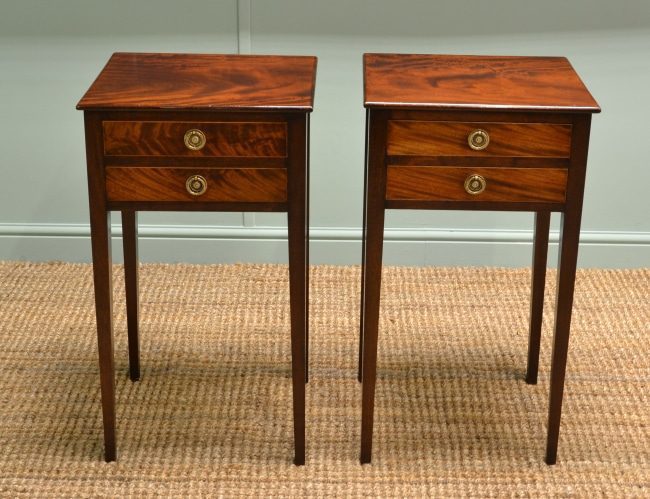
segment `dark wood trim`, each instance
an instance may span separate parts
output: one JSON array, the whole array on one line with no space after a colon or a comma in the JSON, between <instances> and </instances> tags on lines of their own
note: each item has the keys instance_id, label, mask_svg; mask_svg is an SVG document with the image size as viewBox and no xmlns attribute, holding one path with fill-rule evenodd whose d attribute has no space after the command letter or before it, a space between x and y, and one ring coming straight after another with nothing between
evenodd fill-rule
<instances>
[{"instance_id":1,"label":"dark wood trim","mask_svg":"<svg viewBox=\"0 0 650 499\"><path fill-rule=\"evenodd\" d=\"M286 158L235 157L192 157L170 156L165 157L147 156L104 156L104 164L108 167L114 166L129 167L158 167L191 168L211 167L218 168L286 168Z\"/></svg>"},{"instance_id":2,"label":"dark wood trim","mask_svg":"<svg viewBox=\"0 0 650 499\"><path fill-rule=\"evenodd\" d=\"M222 202L195 202L190 204L183 202L163 202L159 201L137 202L121 202L115 201L108 203L108 209L115 211L127 210L146 211L181 211L222 212L287 212L288 208L288 203L276 203Z\"/></svg>"},{"instance_id":3,"label":"dark wood trim","mask_svg":"<svg viewBox=\"0 0 650 499\"><path fill-rule=\"evenodd\" d=\"M516 109L508 112L484 110L474 110L436 111L397 109L390 109L390 120L417 120L476 122L485 122L487 121L497 123L501 122L516 123L546 123L569 124L573 123L573 115L565 113L550 113L545 111L533 112Z\"/></svg>"},{"instance_id":4,"label":"dark wood trim","mask_svg":"<svg viewBox=\"0 0 650 499\"><path fill-rule=\"evenodd\" d=\"M558 203L525 203L513 202L449 201L436 201L386 200L384 206L388 209L447 210L470 210L493 211L544 211L555 212L564 210L564 204Z\"/></svg>"},{"instance_id":5,"label":"dark wood trim","mask_svg":"<svg viewBox=\"0 0 650 499\"><path fill-rule=\"evenodd\" d=\"M487 167L548 168L567 168L570 163L569 158L535 157L500 157L456 156L388 156L387 161L390 166L444 166Z\"/></svg>"}]
</instances>

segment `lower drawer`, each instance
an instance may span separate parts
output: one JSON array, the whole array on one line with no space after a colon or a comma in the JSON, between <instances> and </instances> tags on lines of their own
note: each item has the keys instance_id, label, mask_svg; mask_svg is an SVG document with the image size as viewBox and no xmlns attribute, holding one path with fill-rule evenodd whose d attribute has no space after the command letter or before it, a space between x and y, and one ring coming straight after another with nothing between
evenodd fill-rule
<instances>
[{"instance_id":1,"label":"lower drawer","mask_svg":"<svg viewBox=\"0 0 650 499\"><path fill-rule=\"evenodd\" d=\"M483 201L506 202L538 202L561 203L565 201L567 175L567 169L551 168L492 168L388 166L387 173L386 200L431 201Z\"/></svg>"},{"instance_id":2,"label":"lower drawer","mask_svg":"<svg viewBox=\"0 0 650 499\"><path fill-rule=\"evenodd\" d=\"M287 169L249 168L195 168L106 167L106 187L108 201L140 201L237 202L285 202L287 198Z\"/></svg>"}]
</instances>

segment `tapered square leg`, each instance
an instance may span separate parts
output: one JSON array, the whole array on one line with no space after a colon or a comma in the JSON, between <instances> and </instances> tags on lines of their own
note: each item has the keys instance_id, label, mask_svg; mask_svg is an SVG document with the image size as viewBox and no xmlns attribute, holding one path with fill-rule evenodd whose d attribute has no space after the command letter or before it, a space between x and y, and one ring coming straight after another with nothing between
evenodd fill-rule
<instances>
[{"instance_id":1,"label":"tapered square leg","mask_svg":"<svg viewBox=\"0 0 650 499\"><path fill-rule=\"evenodd\" d=\"M309 166L310 150L310 116L306 115L306 148L305 187L305 222L304 233L305 255L305 383L309 382L309 240L310 236L309 231L310 195L310 170Z\"/></svg>"},{"instance_id":2,"label":"tapered square leg","mask_svg":"<svg viewBox=\"0 0 650 499\"><path fill-rule=\"evenodd\" d=\"M364 175L363 194L362 217L362 236L361 240L362 244L361 275L360 302L359 346L358 359L358 381L362 383L363 375L363 355L364 333L365 294L366 243L366 233L367 215L366 211L367 199L367 179L368 175L367 171L368 151L368 133L369 115L368 110L366 113L366 134L364 160Z\"/></svg>"},{"instance_id":3,"label":"tapered square leg","mask_svg":"<svg viewBox=\"0 0 650 499\"><path fill-rule=\"evenodd\" d=\"M386 171L384 150L380 145L385 143L386 119L382 112L369 112L369 134L367 174L367 189L365 213L366 222L365 235L365 250L363 280L364 299L362 309L363 339L362 366L362 405L361 448L360 463L370 463L372 451L372 439L374 419L374 402L376 378L377 346L379 318L384 225L385 211L384 203L386 187Z\"/></svg>"},{"instance_id":4,"label":"tapered square leg","mask_svg":"<svg viewBox=\"0 0 650 499\"><path fill-rule=\"evenodd\" d=\"M555 464L557 457L557 452L566 367L574 290L578 250L580 223L580 213L571 213L562 214L562 224L560 240L555 327L551 371L546 460L546 464Z\"/></svg>"},{"instance_id":5,"label":"tapered square leg","mask_svg":"<svg viewBox=\"0 0 650 499\"><path fill-rule=\"evenodd\" d=\"M537 384L539 357L544 301L545 280L546 274L550 221L550 212L535 212L535 227L533 249L532 275L529 337L526 382L530 384Z\"/></svg>"},{"instance_id":6,"label":"tapered square leg","mask_svg":"<svg viewBox=\"0 0 650 499\"><path fill-rule=\"evenodd\" d=\"M110 214L100 208L95 208L91 207L91 238L93 262L93 269L99 360L105 456L107 462L116 461L116 427L113 342L112 310L112 263L110 243Z\"/></svg>"},{"instance_id":7,"label":"tapered square leg","mask_svg":"<svg viewBox=\"0 0 650 499\"><path fill-rule=\"evenodd\" d=\"M567 184L566 207L561 217L556 298L556 312L552 355L546 456L545 460L547 464L556 464L566 368L572 312L579 243L580 230L591 116L587 115L574 121L571 160Z\"/></svg>"},{"instance_id":8,"label":"tapered square leg","mask_svg":"<svg viewBox=\"0 0 650 499\"><path fill-rule=\"evenodd\" d=\"M130 210L122 210L122 217L123 248L124 258L125 284L128 342L129 360L129 376L132 381L140 380L140 371L139 324L138 269L139 265L138 252L138 243L137 212Z\"/></svg>"},{"instance_id":9,"label":"tapered square leg","mask_svg":"<svg viewBox=\"0 0 650 499\"><path fill-rule=\"evenodd\" d=\"M378 329L380 298L383 236L383 214L374 216L378 217L367 225L367 252L365 265L364 282L366 297L365 306L363 310L364 321L362 363L362 419L361 442L361 463L369 463L371 460L374 417L374 399L375 393Z\"/></svg>"},{"instance_id":10,"label":"tapered square leg","mask_svg":"<svg viewBox=\"0 0 650 499\"><path fill-rule=\"evenodd\" d=\"M299 466L305 464L305 402L307 321L306 306L308 284L306 230L307 225L306 202L306 117L300 115L289 122L290 150L289 154L288 227L291 328L292 373L295 456L294 463Z\"/></svg>"},{"instance_id":11,"label":"tapered square leg","mask_svg":"<svg viewBox=\"0 0 650 499\"><path fill-rule=\"evenodd\" d=\"M112 309L112 269L110 213L107 208L104 176L100 174L102 165L101 154L102 148L101 121L97 114L86 112L84 116L84 124L86 145L91 241L96 320L100 377L101 397L104 440L104 457L107 462L116 461L116 423L113 336Z\"/></svg>"}]
</instances>

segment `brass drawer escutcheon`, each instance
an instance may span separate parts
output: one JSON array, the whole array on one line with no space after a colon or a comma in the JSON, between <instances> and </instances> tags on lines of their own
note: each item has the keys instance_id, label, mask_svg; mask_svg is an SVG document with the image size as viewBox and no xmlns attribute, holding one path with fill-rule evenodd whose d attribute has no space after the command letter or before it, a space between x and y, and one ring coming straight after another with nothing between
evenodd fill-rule
<instances>
[{"instance_id":1,"label":"brass drawer escutcheon","mask_svg":"<svg viewBox=\"0 0 650 499\"><path fill-rule=\"evenodd\" d=\"M184 142L186 147L191 150L197 151L201 149L205 146L206 142L206 137L204 133L200 130L196 129L189 129L184 135Z\"/></svg>"},{"instance_id":2,"label":"brass drawer escutcheon","mask_svg":"<svg viewBox=\"0 0 650 499\"><path fill-rule=\"evenodd\" d=\"M486 186L486 181L484 177L477 174L472 175L468 176L464 183L465 191L469 194L473 195L477 195L481 193L485 190Z\"/></svg>"},{"instance_id":3,"label":"brass drawer escutcheon","mask_svg":"<svg viewBox=\"0 0 650 499\"><path fill-rule=\"evenodd\" d=\"M188 193L195 196L199 196L205 193L207 189L207 180L203 176L199 175L192 175L187 179L186 184L186 189Z\"/></svg>"},{"instance_id":4,"label":"brass drawer escutcheon","mask_svg":"<svg viewBox=\"0 0 650 499\"><path fill-rule=\"evenodd\" d=\"M478 151L486 149L489 143L490 139L488 132L482 129L478 129L471 132L468 136L468 143L470 147L474 150Z\"/></svg>"}]
</instances>

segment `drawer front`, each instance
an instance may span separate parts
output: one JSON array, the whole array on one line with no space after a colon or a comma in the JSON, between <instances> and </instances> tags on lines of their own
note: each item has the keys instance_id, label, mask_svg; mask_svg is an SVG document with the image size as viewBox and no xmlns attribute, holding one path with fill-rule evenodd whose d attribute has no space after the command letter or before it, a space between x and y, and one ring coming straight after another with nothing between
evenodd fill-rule
<instances>
[{"instance_id":1,"label":"drawer front","mask_svg":"<svg viewBox=\"0 0 650 499\"><path fill-rule=\"evenodd\" d=\"M108 156L183 156L206 157L287 157L287 128L284 122L198 122L141 121L137 122L121 121L103 121L104 139L104 153ZM203 138L197 138L197 134L191 131L199 131Z\"/></svg>"},{"instance_id":2,"label":"drawer front","mask_svg":"<svg viewBox=\"0 0 650 499\"><path fill-rule=\"evenodd\" d=\"M388 122L387 139L387 155L392 156L460 156L543 157L568 158L570 154L571 132L571 125L565 124L535 123L505 123L430 121L393 120ZM487 136L478 137L479 143L474 145L480 147L488 143L483 149L475 150L468 144L471 134L482 130Z\"/></svg>"},{"instance_id":3,"label":"drawer front","mask_svg":"<svg viewBox=\"0 0 650 499\"><path fill-rule=\"evenodd\" d=\"M287 198L287 173L286 169L272 168L162 168L140 167L106 167L106 188L108 201L181 201L190 202L194 201L227 202L285 202ZM186 185L196 176L200 176L199 182L205 182L205 192L198 195L190 193L190 189L200 190L201 185L193 186Z\"/></svg>"},{"instance_id":4,"label":"drawer front","mask_svg":"<svg viewBox=\"0 0 650 499\"><path fill-rule=\"evenodd\" d=\"M537 202L564 203L566 190L567 169L535 168L478 168L456 167L416 167L388 166L387 171L386 200L433 201L484 201L507 202ZM477 194L471 194L466 189L465 184L474 174L482 177L485 182L484 190ZM478 184L467 188L479 187Z\"/></svg>"}]
</instances>

